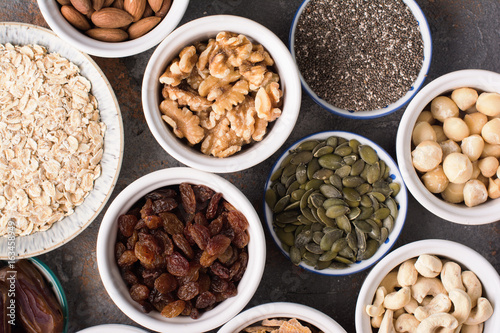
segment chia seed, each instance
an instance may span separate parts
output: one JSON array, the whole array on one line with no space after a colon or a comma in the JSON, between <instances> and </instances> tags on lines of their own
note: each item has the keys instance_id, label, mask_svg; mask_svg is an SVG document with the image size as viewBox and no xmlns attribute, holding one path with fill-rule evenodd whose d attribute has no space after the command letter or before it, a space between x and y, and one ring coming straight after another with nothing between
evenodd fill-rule
<instances>
[{"instance_id":1,"label":"chia seed","mask_svg":"<svg viewBox=\"0 0 500 333\"><path fill-rule=\"evenodd\" d=\"M408 92L415 81L423 64L423 42L418 23L407 6L400 0L311 0L304 9L298 20L295 35L295 55L298 66L303 77L311 89L323 100L339 108L354 111L365 111L379 109L397 101Z\"/></svg>"}]
</instances>

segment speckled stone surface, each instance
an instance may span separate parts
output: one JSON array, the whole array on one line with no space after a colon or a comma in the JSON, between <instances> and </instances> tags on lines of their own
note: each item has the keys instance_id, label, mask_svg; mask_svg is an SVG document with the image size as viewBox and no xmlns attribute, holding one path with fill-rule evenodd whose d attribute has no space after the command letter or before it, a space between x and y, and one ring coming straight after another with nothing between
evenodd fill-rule
<instances>
[{"instance_id":1,"label":"speckled stone surface","mask_svg":"<svg viewBox=\"0 0 500 333\"><path fill-rule=\"evenodd\" d=\"M498 57L500 53L500 2L496 0L417 0L428 20L433 38L433 58L426 83L446 73L459 69L474 68L500 72ZM247 307L269 302L280 301L298 302L316 308L332 317L350 333L354 333L355 303L359 289L368 271L345 277L329 277L316 275L295 267L280 253L267 232L267 260L263 279L255 295ZM70 332L105 323L121 323L137 326L118 309L108 296L100 280L95 257L96 236L107 205L94 222L76 238L67 244L39 258L52 268L61 281L68 299L70 315ZM182 165L165 153L150 133L142 113L140 95L142 76L153 49L135 56L119 59L94 58L107 77L115 91L122 111L125 134L125 149L121 173L111 200L128 184L143 175L157 169ZM347 130L367 137L378 143L395 158L395 136L404 108L386 117L363 121L347 119L328 113L303 94L302 106L297 125L285 145L268 160L248 170L223 176L242 190L262 217L262 204L263 188L267 175L273 164L286 147L306 135L325 130ZM413 241L430 238L449 239L469 246L484 256L500 273L500 222L479 226L458 225L438 218L424 208L410 195L406 224L395 246L400 246ZM266 26L287 43L290 25L301 0L251 0L210 0L204 1L192 0L181 24L202 16L217 14L233 14L250 18ZM48 27L39 11L35 0L0 0L0 21L16 21Z\"/></svg>"}]
</instances>

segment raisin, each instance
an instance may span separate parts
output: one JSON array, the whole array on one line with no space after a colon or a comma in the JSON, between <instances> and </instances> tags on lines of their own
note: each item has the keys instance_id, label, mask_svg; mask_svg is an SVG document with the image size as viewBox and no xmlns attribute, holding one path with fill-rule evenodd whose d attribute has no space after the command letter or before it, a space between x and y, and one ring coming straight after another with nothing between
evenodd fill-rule
<instances>
[{"instance_id":1,"label":"raisin","mask_svg":"<svg viewBox=\"0 0 500 333\"><path fill-rule=\"evenodd\" d=\"M192 312L193 306L190 300L185 302L185 307L181 314L183 316L190 316L191 312Z\"/></svg>"},{"instance_id":2,"label":"raisin","mask_svg":"<svg viewBox=\"0 0 500 333\"><path fill-rule=\"evenodd\" d=\"M200 264L204 267L209 267L217 258L217 256L210 256L207 251L203 251L203 252L200 258Z\"/></svg>"},{"instance_id":3,"label":"raisin","mask_svg":"<svg viewBox=\"0 0 500 333\"><path fill-rule=\"evenodd\" d=\"M235 233L235 235L232 241L232 244L241 249L247 246L249 242L249 238L250 240L248 233L245 231L239 233Z\"/></svg>"},{"instance_id":4,"label":"raisin","mask_svg":"<svg viewBox=\"0 0 500 333\"><path fill-rule=\"evenodd\" d=\"M225 200L224 199L222 205L225 210L229 212L233 211L237 211L237 209L231 204Z\"/></svg>"},{"instance_id":5,"label":"raisin","mask_svg":"<svg viewBox=\"0 0 500 333\"><path fill-rule=\"evenodd\" d=\"M157 214L163 212L167 212L171 211L177 207L178 205L177 201L173 198L163 198L161 199L155 200L152 205L152 207L153 211Z\"/></svg>"},{"instance_id":6,"label":"raisin","mask_svg":"<svg viewBox=\"0 0 500 333\"><path fill-rule=\"evenodd\" d=\"M178 287L177 282L177 281L174 276L168 273L162 273L162 274L158 276L154 282L154 286L159 292L163 294L166 293L173 291Z\"/></svg>"},{"instance_id":7,"label":"raisin","mask_svg":"<svg viewBox=\"0 0 500 333\"><path fill-rule=\"evenodd\" d=\"M214 262L210 267L211 272L217 276L218 276L223 279L229 279L230 277L230 270L226 267L222 265L222 264L218 262Z\"/></svg>"},{"instance_id":8,"label":"raisin","mask_svg":"<svg viewBox=\"0 0 500 333\"><path fill-rule=\"evenodd\" d=\"M207 291L210 289L211 281L211 279L209 275L204 273L200 273L197 283L198 281L200 288L200 293Z\"/></svg>"},{"instance_id":9,"label":"raisin","mask_svg":"<svg viewBox=\"0 0 500 333\"><path fill-rule=\"evenodd\" d=\"M127 249L132 250L135 248L135 245L138 240L138 231L136 230L135 229L131 237L128 238L127 243L126 245Z\"/></svg>"},{"instance_id":10,"label":"raisin","mask_svg":"<svg viewBox=\"0 0 500 333\"><path fill-rule=\"evenodd\" d=\"M183 311L185 307L185 301L181 300L177 300L168 304L162 309L161 314L163 316L167 318L173 318L179 316Z\"/></svg>"},{"instance_id":11,"label":"raisin","mask_svg":"<svg viewBox=\"0 0 500 333\"><path fill-rule=\"evenodd\" d=\"M182 183L179 185L179 189L184 210L189 214L193 214L193 216L196 212L196 200L194 192L191 185L187 183Z\"/></svg>"},{"instance_id":12,"label":"raisin","mask_svg":"<svg viewBox=\"0 0 500 333\"><path fill-rule=\"evenodd\" d=\"M171 254L171 255L167 256L167 269L170 274L177 276L183 276L187 275L189 268L189 263L182 255L175 251Z\"/></svg>"},{"instance_id":13,"label":"raisin","mask_svg":"<svg viewBox=\"0 0 500 333\"><path fill-rule=\"evenodd\" d=\"M160 230L156 230L154 236L157 241L158 245L160 248L160 252L165 255L170 255L173 253L174 247L173 243L169 236L164 232Z\"/></svg>"},{"instance_id":14,"label":"raisin","mask_svg":"<svg viewBox=\"0 0 500 333\"><path fill-rule=\"evenodd\" d=\"M152 201L151 199L147 199L146 202L140 211L141 217L142 218L144 219L147 216L153 215L154 213L152 207Z\"/></svg>"},{"instance_id":15,"label":"raisin","mask_svg":"<svg viewBox=\"0 0 500 333\"><path fill-rule=\"evenodd\" d=\"M231 227L235 232L236 233L240 233L244 231L248 228L248 222L245 216L240 212L236 210L232 211L227 212L227 219Z\"/></svg>"},{"instance_id":16,"label":"raisin","mask_svg":"<svg viewBox=\"0 0 500 333\"><path fill-rule=\"evenodd\" d=\"M188 232L192 238L201 250L205 250L206 247L210 238L210 233L207 227L204 226L199 224L188 224Z\"/></svg>"},{"instance_id":17,"label":"raisin","mask_svg":"<svg viewBox=\"0 0 500 333\"><path fill-rule=\"evenodd\" d=\"M145 222L143 218L139 219L134 229L137 230L139 230L143 228L147 227Z\"/></svg>"},{"instance_id":18,"label":"raisin","mask_svg":"<svg viewBox=\"0 0 500 333\"><path fill-rule=\"evenodd\" d=\"M174 234L172 237L173 240L178 249L182 251L189 259L193 259L194 255L193 249L192 249L190 244L182 234Z\"/></svg>"},{"instance_id":19,"label":"raisin","mask_svg":"<svg viewBox=\"0 0 500 333\"><path fill-rule=\"evenodd\" d=\"M204 185L193 185L192 188L196 198L198 201L203 202L207 201L213 196L214 192L213 190L208 187Z\"/></svg>"},{"instance_id":20,"label":"raisin","mask_svg":"<svg viewBox=\"0 0 500 333\"><path fill-rule=\"evenodd\" d=\"M210 289L211 290L214 292L220 293L226 291L226 290L228 287L228 281L225 279L220 278L220 277L216 275L212 277Z\"/></svg>"},{"instance_id":21,"label":"raisin","mask_svg":"<svg viewBox=\"0 0 500 333\"><path fill-rule=\"evenodd\" d=\"M164 307L168 304L176 300L177 299L173 297L171 293L161 293L157 290L156 289L152 289L148 298L149 303L151 303L157 310L157 311L161 312Z\"/></svg>"},{"instance_id":22,"label":"raisin","mask_svg":"<svg viewBox=\"0 0 500 333\"><path fill-rule=\"evenodd\" d=\"M146 199L157 200L167 198L175 198L177 195L176 191L172 189L160 189L149 193L145 196Z\"/></svg>"},{"instance_id":23,"label":"raisin","mask_svg":"<svg viewBox=\"0 0 500 333\"><path fill-rule=\"evenodd\" d=\"M118 241L115 245L115 257L116 259L120 258L123 253L126 249L126 247L123 243L119 242Z\"/></svg>"},{"instance_id":24,"label":"raisin","mask_svg":"<svg viewBox=\"0 0 500 333\"><path fill-rule=\"evenodd\" d=\"M127 268L123 270L122 269L121 275L123 279L129 286L139 283L139 280L135 274L131 269Z\"/></svg>"},{"instance_id":25,"label":"raisin","mask_svg":"<svg viewBox=\"0 0 500 333\"><path fill-rule=\"evenodd\" d=\"M228 228L224 229L219 233L227 237L232 240L233 240L235 235L235 231L231 228Z\"/></svg>"},{"instance_id":26,"label":"raisin","mask_svg":"<svg viewBox=\"0 0 500 333\"><path fill-rule=\"evenodd\" d=\"M135 244L134 252L136 257L140 260L143 265L147 265L149 266L153 265L155 257L155 250L153 246L152 247L150 242L142 242L140 241Z\"/></svg>"},{"instance_id":27,"label":"raisin","mask_svg":"<svg viewBox=\"0 0 500 333\"><path fill-rule=\"evenodd\" d=\"M231 265L231 263L229 264L228 263L233 256L233 251L234 251L232 246L228 246L225 251L225 252L221 254L216 258L222 263L228 265ZM236 257L234 260L238 259L237 258L237 255Z\"/></svg>"},{"instance_id":28,"label":"raisin","mask_svg":"<svg viewBox=\"0 0 500 333\"><path fill-rule=\"evenodd\" d=\"M213 294L215 295L216 299L216 303L219 303L227 299L227 297L221 292L215 292L214 290Z\"/></svg>"},{"instance_id":29,"label":"raisin","mask_svg":"<svg viewBox=\"0 0 500 333\"><path fill-rule=\"evenodd\" d=\"M209 233L210 231L210 236L212 237L220 233L224 225L225 221L225 214L221 214L208 225Z\"/></svg>"},{"instance_id":30,"label":"raisin","mask_svg":"<svg viewBox=\"0 0 500 333\"><path fill-rule=\"evenodd\" d=\"M198 319L200 315L199 311L198 309L194 307L191 311L190 316L193 319Z\"/></svg>"},{"instance_id":31,"label":"raisin","mask_svg":"<svg viewBox=\"0 0 500 333\"><path fill-rule=\"evenodd\" d=\"M209 220L213 219L216 217L219 205L219 201L220 201L222 197L222 193L220 193L218 192L213 195L207 208L206 214L206 218Z\"/></svg>"},{"instance_id":32,"label":"raisin","mask_svg":"<svg viewBox=\"0 0 500 333\"><path fill-rule=\"evenodd\" d=\"M227 248L231 243L231 239L223 235L218 234L212 237L208 242L206 249L209 255L214 256L218 256L225 252Z\"/></svg>"},{"instance_id":33,"label":"raisin","mask_svg":"<svg viewBox=\"0 0 500 333\"><path fill-rule=\"evenodd\" d=\"M194 219L194 223L197 224L204 225L202 226L208 227L208 225L209 225L207 220L202 212L199 212L195 214Z\"/></svg>"},{"instance_id":34,"label":"raisin","mask_svg":"<svg viewBox=\"0 0 500 333\"><path fill-rule=\"evenodd\" d=\"M203 309L208 307L214 304L216 300L214 294L209 291L205 291L198 296L196 300L195 306L199 309Z\"/></svg>"},{"instance_id":35,"label":"raisin","mask_svg":"<svg viewBox=\"0 0 500 333\"><path fill-rule=\"evenodd\" d=\"M198 282L189 282L178 288L177 294L178 298L187 301L192 299L199 294L200 290L200 288Z\"/></svg>"},{"instance_id":36,"label":"raisin","mask_svg":"<svg viewBox=\"0 0 500 333\"><path fill-rule=\"evenodd\" d=\"M118 219L118 223L119 229L123 236L128 237L132 236L136 223L137 224L138 220L136 216L132 215L120 215Z\"/></svg>"},{"instance_id":37,"label":"raisin","mask_svg":"<svg viewBox=\"0 0 500 333\"><path fill-rule=\"evenodd\" d=\"M138 259L135 254L134 251L130 250L125 250L120 257L117 262L118 266L123 268L131 265L137 261Z\"/></svg>"},{"instance_id":38,"label":"raisin","mask_svg":"<svg viewBox=\"0 0 500 333\"><path fill-rule=\"evenodd\" d=\"M199 264L192 262L189 263L189 268L187 274L184 276L177 277L177 282L178 280L179 285L183 285L189 282L193 281L197 281L199 277L199 270L201 266Z\"/></svg>"},{"instance_id":39,"label":"raisin","mask_svg":"<svg viewBox=\"0 0 500 333\"><path fill-rule=\"evenodd\" d=\"M222 296L226 298L228 298L236 296L238 292L236 287L234 283L229 281L227 289L223 292L222 291Z\"/></svg>"},{"instance_id":40,"label":"raisin","mask_svg":"<svg viewBox=\"0 0 500 333\"><path fill-rule=\"evenodd\" d=\"M130 289L130 294L132 299L137 302L145 300L149 297L150 292L148 287L144 285L140 284L134 284Z\"/></svg>"},{"instance_id":41,"label":"raisin","mask_svg":"<svg viewBox=\"0 0 500 333\"><path fill-rule=\"evenodd\" d=\"M149 215L151 216L146 216L143 220L145 224L146 227L150 229L157 229L161 224L162 226L162 220L159 216L155 215Z\"/></svg>"},{"instance_id":42,"label":"raisin","mask_svg":"<svg viewBox=\"0 0 500 333\"><path fill-rule=\"evenodd\" d=\"M177 234L179 233L183 233L184 227L184 225L174 213L169 212L165 212L163 213L159 213L159 215L163 222L163 227L166 232L171 235Z\"/></svg>"},{"instance_id":43,"label":"raisin","mask_svg":"<svg viewBox=\"0 0 500 333\"><path fill-rule=\"evenodd\" d=\"M248 260L248 254L245 252L241 252L238 259L231 267L230 270L230 278L234 281L240 281L243 276L244 272L245 273Z\"/></svg>"}]
</instances>

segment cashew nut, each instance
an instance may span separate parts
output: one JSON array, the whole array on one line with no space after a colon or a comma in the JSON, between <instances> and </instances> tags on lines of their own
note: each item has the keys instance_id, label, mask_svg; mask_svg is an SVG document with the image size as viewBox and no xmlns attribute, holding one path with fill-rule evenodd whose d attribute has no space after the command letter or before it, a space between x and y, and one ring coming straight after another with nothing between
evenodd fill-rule
<instances>
[{"instance_id":1,"label":"cashew nut","mask_svg":"<svg viewBox=\"0 0 500 333\"><path fill-rule=\"evenodd\" d=\"M386 291L385 287L379 287L376 292L374 301L372 305L367 305L366 310L367 314L371 317L375 317L380 316L384 313L385 309L383 305L385 296L387 295L387 291Z\"/></svg>"},{"instance_id":2,"label":"cashew nut","mask_svg":"<svg viewBox=\"0 0 500 333\"><path fill-rule=\"evenodd\" d=\"M449 261L444 264L441 271L441 280L443 285L448 292L454 289L458 289L465 290L465 288L462 282L461 268L456 262Z\"/></svg>"},{"instance_id":3,"label":"cashew nut","mask_svg":"<svg viewBox=\"0 0 500 333\"><path fill-rule=\"evenodd\" d=\"M418 271L416 270L415 265L416 259L411 259L402 263L399 268L397 276L398 283L402 286L405 287L413 285L416 281L418 277Z\"/></svg>"},{"instance_id":4,"label":"cashew nut","mask_svg":"<svg viewBox=\"0 0 500 333\"><path fill-rule=\"evenodd\" d=\"M482 323L475 325L462 325L461 333L482 333L484 324Z\"/></svg>"},{"instance_id":5,"label":"cashew nut","mask_svg":"<svg viewBox=\"0 0 500 333\"><path fill-rule=\"evenodd\" d=\"M456 318L451 315L447 313L438 313L430 316L422 321L417 328L416 333L434 333L438 328L442 327L448 329L454 329L458 327L458 322Z\"/></svg>"},{"instance_id":6,"label":"cashew nut","mask_svg":"<svg viewBox=\"0 0 500 333\"><path fill-rule=\"evenodd\" d=\"M454 310L452 314L457 320L460 325L465 322L469 315L471 311L471 300L468 294L464 291L460 289L454 289L449 292L449 298L453 304Z\"/></svg>"},{"instance_id":7,"label":"cashew nut","mask_svg":"<svg viewBox=\"0 0 500 333\"><path fill-rule=\"evenodd\" d=\"M438 278L433 278L419 277L416 282L411 288L412 296L417 302L421 303L424 298L428 295L435 296L438 294L448 294L442 283Z\"/></svg>"},{"instance_id":8,"label":"cashew nut","mask_svg":"<svg viewBox=\"0 0 500 333\"><path fill-rule=\"evenodd\" d=\"M410 302L411 298L411 288L409 287L404 287L399 290L395 292L393 292L385 296L384 301L384 305L387 309L396 310L403 308L404 306Z\"/></svg>"},{"instance_id":9,"label":"cashew nut","mask_svg":"<svg viewBox=\"0 0 500 333\"><path fill-rule=\"evenodd\" d=\"M393 311L389 309L387 309L381 322L380 327L378 332L381 333L394 333L396 332L394 327L393 318Z\"/></svg>"},{"instance_id":10,"label":"cashew nut","mask_svg":"<svg viewBox=\"0 0 500 333\"><path fill-rule=\"evenodd\" d=\"M387 293L389 293L394 292L397 287L401 287L401 286L398 282L397 278L398 272L399 271L395 270L387 274L381 282L379 286L382 286L386 288Z\"/></svg>"},{"instance_id":11,"label":"cashew nut","mask_svg":"<svg viewBox=\"0 0 500 333\"><path fill-rule=\"evenodd\" d=\"M464 286L465 286L467 294L468 294L471 300L471 307L473 308L475 307L477 303L477 299L482 296L482 285L481 283L475 274L471 271L466 271L462 272L462 281Z\"/></svg>"},{"instance_id":12,"label":"cashew nut","mask_svg":"<svg viewBox=\"0 0 500 333\"><path fill-rule=\"evenodd\" d=\"M400 316L405 313L407 312L405 311L404 307L403 307L399 309L395 311L394 311L393 315L393 319L396 320Z\"/></svg>"},{"instance_id":13,"label":"cashew nut","mask_svg":"<svg viewBox=\"0 0 500 333\"><path fill-rule=\"evenodd\" d=\"M461 331L462 325L459 325L457 328L453 329L440 328L435 331L437 333L460 333Z\"/></svg>"},{"instance_id":14,"label":"cashew nut","mask_svg":"<svg viewBox=\"0 0 500 333\"><path fill-rule=\"evenodd\" d=\"M417 307L414 312L414 315L417 320L422 321L431 315L436 313L447 312L451 309L451 303L450 299L447 295L443 294L438 294L432 299L428 305L422 306Z\"/></svg>"},{"instance_id":15,"label":"cashew nut","mask_svg":"<svg viewBox=\"0 0 500 333\"><path fill-rule=\"evenodd\" d=\"M405 313L407 314L403 314L398 317L395 323L395 328L396 332L401 333L415 333L417 328L420 323L413 315L409 314Z\"/></svg>"},{"instance_id":16,"label":"cashew nut","mask_svg":"<svg viewBox=\"0 0 500 333\"><path fill-rule=\"evenodd\" d=\"M415 268L421 275L425 277L432 278L438 276L441 271L442 267L442 262L438 257L431 255L423 254L425 255L420 255L415 263Z\"/></svg>"},{"instance_id":17,"label":"cashew nut","mask_svg":"<svg viewBox=\"0 0 500 333\"><path fill-rule=\"evenodd\" d=\"M381 323L383 319L383 315L379 315L381 316L373 317L371 319L371 323L372 327L376 328L380 328Z\"/></svg>"},{"instance_id":18,"label":"cashew nut","mask_svg":"<svg viewBox=\"0 0 500 333\"><path fill-rule=\"evenodd\" d=\"M403 306L407 313L412 314L413 314L415 310L419 305L417 301L413 298L412 297L410 301L407 305Z\"/></svg>"},{"instance_id":19,"label":"cashew nut","mask_svg":"<svg viewBox=\"0 0 500 333\"><path fill-rule=\"evenodd\" d=\"M464 323L467 325L474 325L479 324L484 322L491 317L493 313L493 309L491 303L485 297L480 297L477 301L476 307L472 309L467 319Z\"/></svg>"}]
</instances>

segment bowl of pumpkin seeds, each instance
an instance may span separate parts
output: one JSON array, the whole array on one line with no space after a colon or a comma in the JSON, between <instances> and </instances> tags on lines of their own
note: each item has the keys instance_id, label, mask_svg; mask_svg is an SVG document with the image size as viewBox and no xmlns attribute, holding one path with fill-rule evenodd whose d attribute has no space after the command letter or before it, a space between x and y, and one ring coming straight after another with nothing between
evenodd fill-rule
<instances>
[{"instance_id":1,"label":"bowl of pumpkin seeds","mask_svg":"<svg viewBox=\"0 0 500 333\"><path fill-rule=\"evenodd\" d=\"M309 135L296 142L278 159L269 175L265 186L264 213L266 224L275 242L282 252L286 256L296 265L313 272L325 275L347 275L359 272L371 266L384 256L392 247L403 228L407 211L407 191L397 165L389 154L374 142L364 137L353 133L341 131L327 131Z\"/></svg>"}]
</instances>

